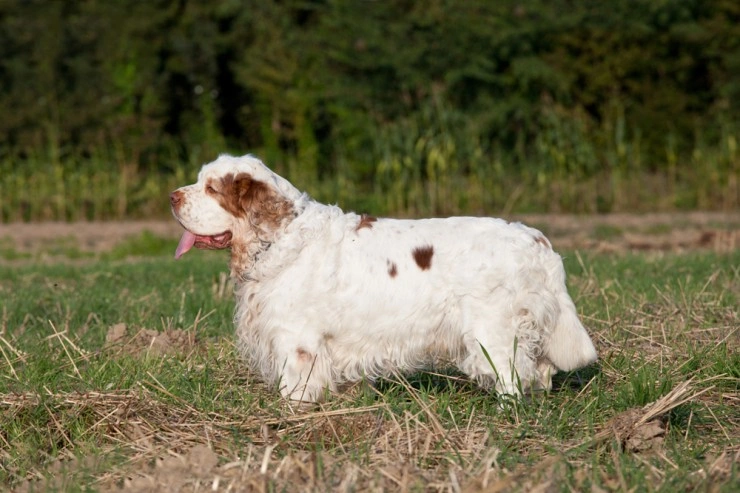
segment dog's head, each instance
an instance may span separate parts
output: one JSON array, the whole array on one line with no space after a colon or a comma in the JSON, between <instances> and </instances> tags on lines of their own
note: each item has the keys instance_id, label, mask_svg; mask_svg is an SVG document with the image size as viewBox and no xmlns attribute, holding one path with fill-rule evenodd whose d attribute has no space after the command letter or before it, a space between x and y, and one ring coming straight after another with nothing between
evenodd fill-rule
<instances>
[{"instance_id":1,"label":"dog's head","mask_svg":"<svg viewBox=\"0 0 740 493\"><path fill-rule=\"evenodd\" d=\"M174 216L185 230L174 256L178 258L192 248L219 249L232 248L232 252L253 254L254 244L272 242L275 233L286 225L296 214L295 203L302 195L289 182L274 173L259 160L249 155L240 157L222 155L217 160L202 167L196 183L179 188L170 194L171 209Z\"/></svg>"}]
</instances>

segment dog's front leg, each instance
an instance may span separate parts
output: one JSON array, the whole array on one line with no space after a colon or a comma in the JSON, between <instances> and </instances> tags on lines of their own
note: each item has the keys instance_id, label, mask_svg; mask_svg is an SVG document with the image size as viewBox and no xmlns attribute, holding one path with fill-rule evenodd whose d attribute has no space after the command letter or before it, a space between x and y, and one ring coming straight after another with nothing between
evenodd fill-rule
<instances>
[{"instance_id":1,"label":"dog's front leg","mask_svg":"<svg viewBox=\"0 0 740 493\"><path fill-rule=\"evenodd\" d=\"M313 403L322 401L327 391L336 392L335 386L331 379L327 357L318 351L313 351L303 347L295 347L283 357L284 363L280 377L279 386L280 392L285 398L298 403Z\"/></svg>"}]
</instances>

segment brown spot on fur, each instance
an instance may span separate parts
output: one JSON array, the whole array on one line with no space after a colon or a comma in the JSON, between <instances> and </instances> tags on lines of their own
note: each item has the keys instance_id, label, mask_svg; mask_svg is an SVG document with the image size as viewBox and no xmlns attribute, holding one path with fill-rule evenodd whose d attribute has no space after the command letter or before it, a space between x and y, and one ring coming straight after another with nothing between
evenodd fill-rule
<instances>
[{"instance_id":1,"label":"brown spot on fur","mask_svg":"<svg viewBox=\"0 0 740 493\"><path fill-rule=\"evenodd\" d=\"M299 347L296 351L298 361L302 363L308 363L312 362L313 358L313 357L310 352L309 352L303 348Z\"/></svg>"},{"instance_id":2,"label":"brown spot on fur","mask_svg":"<svg viewBox=\"0 0 740 493\"><path fill-rule=\"evenodd\" d=\"M413 257L415 261L421 270L428 270L431 266L431 262L434 251L432 246L430 245L428 246L416 247L412 252Z\"/></svg>"},{"instance_id":3,"label":"brown spot on fur","mask_svg":"<svg viewBox=\"0 0 740 493\"><path fill-rule=\"evenodd\" d=\"M358 231L364 228L372 229L372 223L377 221L377 218L366 214L362 214L359 222L354 231Z\"/></svg>"},{"instance_id":4,"label":"brown spot on fur","mask_svg":"<svg viewBox=\"0 0 740 493\"><path fill-rule=\"evenodd\" d=\"M397 269L397 265L389 260L387 261L388 269L388 273L391 278L395 278L396 277L398 272Z\"/></svg>"},{"instance_id":5,"label":"brown spot on fur","mask_svg":"<svg viewBox=\"0 0 740 493\"><path fill-rule=\"evenodd\" d=\"M540 235L534 238L534 241L550 249L552 248L550 243L545 237Z\"/></svg>"}]
</instances>

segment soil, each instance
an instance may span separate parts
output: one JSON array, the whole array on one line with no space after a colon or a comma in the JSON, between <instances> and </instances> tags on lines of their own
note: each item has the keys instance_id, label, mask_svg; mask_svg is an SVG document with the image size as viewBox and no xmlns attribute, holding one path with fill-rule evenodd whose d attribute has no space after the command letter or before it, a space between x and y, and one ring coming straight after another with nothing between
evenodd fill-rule
<instances>
[{"instance_id":1,"label":"soil","mask_svg":"<svg viewBox=\"0 0 740 493\"><path fill-rule=\"evenodd\" d=\"M47 250L49 244L71 243L81 251L98 253L110 251L118 244L129 238L138 236L147 231L157 236L167 238L178 238L183 229L173 220L155 221L90 222L63 223L59 222L25 223L18 223L0 224L0 242L6 248L12 248L19 252L35 252L41 250Z\"/></svg>"},{"instance_id":2,"label":"soil","mask_svg":"<svg viewBox=\"0 0 740 493\"><path fill-rule=\"evenodd\" d=\"M513 216L506 219L522 222L542 230L550 239L556 250L592 250L604 252L643 251L677 251L708 250L720 252L730 252L740 247L740 212L726 212L655 213L651 214L571 215L535 214ZM173 219L145 221L63 223L22 223L0 224L0 244L4 249L11 248L17 252L27 252L48 251L49 245L60 242L71 243L82 252L100 253L108 251L124 240L141 235L145 230L159 237L177 239L183 231Z\"/></svg>"}]
</instances>

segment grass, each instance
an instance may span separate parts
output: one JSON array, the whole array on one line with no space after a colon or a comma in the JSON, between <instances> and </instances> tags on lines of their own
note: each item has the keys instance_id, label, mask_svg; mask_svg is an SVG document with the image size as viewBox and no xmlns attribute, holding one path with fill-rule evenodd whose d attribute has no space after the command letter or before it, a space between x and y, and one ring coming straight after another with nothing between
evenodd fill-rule
<instances>
[{"instance_id":1,"label":"grass","mask_svg":"<svg viewBox=\"0 0 740 493\"><path fill-rule=\"evenodd\" d=\"M175 242L143 234L105 255L40 262L4 248L0 271L0 482L20 491L76 491L170 487L174 490L345 491L389 490L408 491L586 491L669 491L684 490L737 491L740 480L739 342L740 253L640 254L608 255L568 253L565 257L571 291L599 350L600 363L575 373L557 375L553 392L505 404L446 369L390 378L374 387L361 383L317 409L293 410L260 383L235 355L231 317L234 303L225 282L226 258L222 252L195 252L176 262L171 257Z\"/></svg>"}]
</instances>

